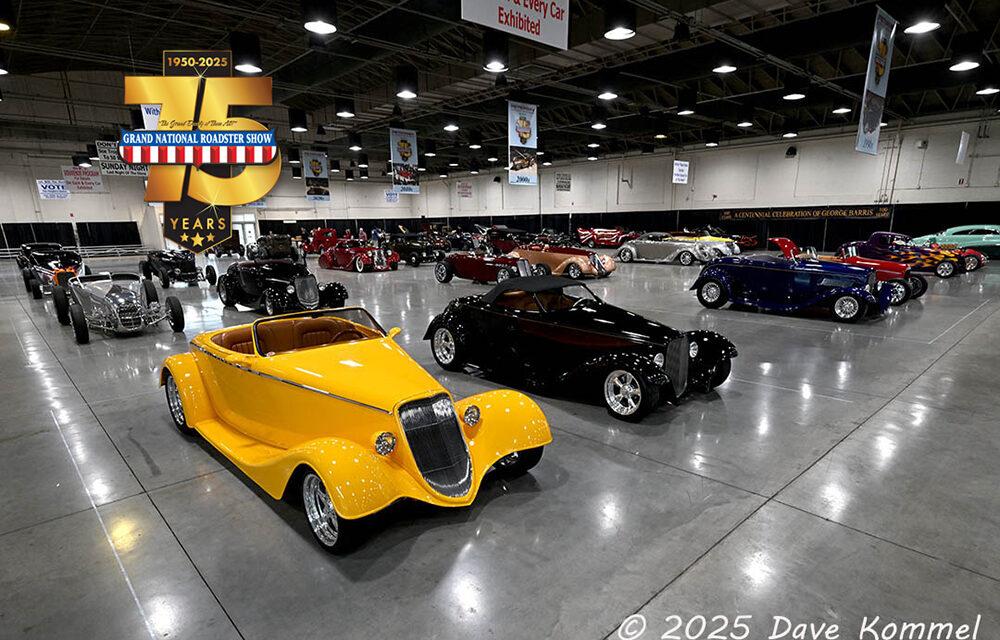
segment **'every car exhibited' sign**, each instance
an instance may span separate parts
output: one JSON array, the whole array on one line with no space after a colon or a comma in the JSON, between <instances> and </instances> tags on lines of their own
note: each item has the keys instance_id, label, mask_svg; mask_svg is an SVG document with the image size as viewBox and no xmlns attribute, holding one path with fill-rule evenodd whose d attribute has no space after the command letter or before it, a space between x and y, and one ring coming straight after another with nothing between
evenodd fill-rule
<instances>
[{"instance_id":1,"label":"'every car exhibited' sign","mask_svg":"<svg viewBox=\"0 0 1000 640\"><path fill-rule=\"evenodd\" d=\"M462 19L561 49L568 49L569 0L461 0Z\"/></svg>"}]
</instances>

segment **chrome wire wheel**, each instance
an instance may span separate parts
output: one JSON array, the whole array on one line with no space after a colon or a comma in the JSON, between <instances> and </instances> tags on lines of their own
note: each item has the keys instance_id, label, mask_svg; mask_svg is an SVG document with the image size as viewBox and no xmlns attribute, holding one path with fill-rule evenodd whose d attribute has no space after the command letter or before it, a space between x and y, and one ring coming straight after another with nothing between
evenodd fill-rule
<instances>
[{"instance_id":1,"label":"chrome wire wheel","mask_svg":"<svg viewBox=\"0 0 1000 640\"><path fill-rule=\"evenodd\" d=\"M443 263L438 263L435 267L435 276L438 281L443 283L447 275L447 266Z\"/></svg>"},{"instance_id":2,"label":"chrome wire wheel","mask_svg":"<svg viewBox=\"0 0 1000 640\"><path fill-rule=\"evenodd\" d=\"M638 379L630 372L623 370L614 370L607 376L604 386L605 402L617 414L623 416L630 416L638 410L642 401L642 390Z\"/></svg>"},{"instance_id":3,"label":"chrome wire wheel","mask_svg":"<svg viewBox=\"0 0 1000 640\"><path fill-rule=\"evenodd\" d=\"M691 252L687 251L683 251L679 256L679 261L681 265L686 266L690 266L694 261L694 256Z\"/></svg>"},{"instance_id":4,"label":"chrome wire wheel","mask_svg":"<svg viewBox=\"0 0 1000 640\"><path fill-rule=\"evenodd\" d=\"M972 271L976 270L979 266L979 261L977 257L971 255L969 256L965 256L964 263L966 271Z\"/></svg>"},{"instance_id":5,"label":"chrome wire wheel","mask_svg":"<svg viewBox=\"0 0 1000 640\"><path fill-rule=\"evenodd\" d=\"M721 287L716 282L707 282L701 289L702 296L706 302L713 303L719 300L722 293Z\"/></svg>"},{"instance_id":6,"label":"chrome wire wheel","mask_svg":"<svg viewBox=\"0 0 1000 640\"><path fill-rule=\"evenodd\" d=\"M166 395L169 410L173 419L179 428L186 428L187 426L182 403L175 379L172 375L168 375L166 382Z\"/></svg>"},{"instance_id":7,"label":"chrome wire wheel","mask_svg":"<svg viewBox=\"0 0 1000 640\"><path fill-rule=\"evenodd\" d=\"M354 268L357 273L362 273L364 270L364 264L360 257L356 257L355 260Z\"/></svg>"},{"instance_id":8,"label":"chrome wire wheel","mask_svg":"<svg viewBox=\"0 0 1000 640\"><path fill-rule=\"evenodd\" d=\"M265 293L264 305L265 313L268 317L274 315L276 311L273 296Z\"/></svg>"},{"instance_id":9,"label":"chrome wire wheel","mask_svg":"<svg viewBox=\"0 0 1000 640\"><path fill-rule=\"evenodd\" d=\"M310 526L315 536L324 546L333 547L337 544L339 533L339 522L335 510L323 483L321 479L313 473L309 473L303 481L302 489L303 503Z\"/></svg>"},{"instance_id":10,"label":"chrome wire wheel","mask_svg":"<svg viewBox=\"0 0 1000 640\"><path fill-rule=\"evenodd\" d=\"M456 347L454 337L449 329L443 327L436 330L433 337L433 347L434 353L439 362L445 364L449 364L453 362L456 354Z\"/></svg>"},{"instance_id":11,"label":"chrome wire wheel","mask_svg":"<svg viewBox=\"0 0 1000 640\"><path fill-rule=\"evenodd\" d=\"M859 302L852 296L842 296L834 303L834 312L839 318L848 319L855 317L858 313L859 309Z\"/></svg>"},{"instance_id":12,"label":"chrome wire wheel","mask_svg":"<svg viewBox=\"0 0 1000 640\"><path fill-rule=\"evenodd\" d=\"M890 282L889 285L891 289L891 296L890 301L892 305L899 305L907 297L907 291L905 285L901 282Z\"/></svg>"}]
</instances>

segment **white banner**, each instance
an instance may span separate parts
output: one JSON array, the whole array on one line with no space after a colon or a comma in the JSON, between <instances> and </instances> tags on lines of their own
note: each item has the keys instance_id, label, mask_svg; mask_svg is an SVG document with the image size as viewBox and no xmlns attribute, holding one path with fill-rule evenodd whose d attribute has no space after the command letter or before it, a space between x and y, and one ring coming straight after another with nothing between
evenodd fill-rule
<instances>
[{"instance_id":1,"label":"white banner","mask_svg":"<svg viewBox=\"0 0 1000 640\"><path fill-rule=\"evenodd\" d=\"M416 130L390 128L390 145L392 172L392 190L397 193L408 194L420 194L418 166L418 151Z\"/></svg>"},{"instance_id":2,"label":"white banner","mask_svg":"<svg viewBox=\"0 0 1000 640\"><path fill-rule=\"evenodd\" d=\"M473 186L471 182L463 181L458 181L456 184L456 188L457 194L459 198L473 198Z\"/></svg>"},{"instance_id":3,"label":"white banner","mask_svg":"<svg viewBox=\"0 0 1000 640\"><path fill-rule=\"evenodd\" d=\"M508 136L509 154L508 175L510 184L534 186L538 184L537 159L535 151L537 147L537 105L508 101Z\"/></svg>"},{"instance_id":4,"label":"white banner","mask_svg":"<svg viewBox=\"0 0 1000 640\"><path fill-rule=\"evenodd\" d=\"M101 178L100 170L95 167L63 166L62 171L63 177L68 189L72 193L106 193L106 189Z\"/></svg>"},{"instance_id":5,"label":"white banner","mask_svg":"<svg viewBox=\"0 0 1000 640\"><path fill-rule=\"evenodd\" d=\"M560 192L570 192L572 183L572 173L555 173L555 191Z\"/></svg>"},{"instance_id":6,"label":"white banner","mask_svg":"<svg viewBox=\"0 0 1000 640\"><path fill-rule=\"evenodd\" d=\"M856 146L857 151L871 155L877 155L880 129L884 111L895 35L899 23L879 7L877 13L870 54Z\"/></svg>"},{"instance_id":7,"label":"white banner","mask_svg":"<svg viewBox=\"0 0 1000 640\"><path fill-rule=\"evenodd\" d=\"M393 204L399 203L400 199L399 197L400 193L390 190L386 190L384 194L386 203Z\"/></svg>"},{"instance_id":8,"label":"white banner","mask_svg":"<svg viewBox=\"0 0 1000 640\"><path fill-rule=\"evenodd\" d=\"M675 160L673 163L673 167L672 184L688 184L689 176L689 162L685 161Z\"/></svg>"},{"instance_id":9,"label":"white banner","mask_svg":"<svg viewBox=\"0 0 1000 640\"><path fill-rule=\"evenodd\" d=\"M561 49L568 49L569 0L461 0L461 15L462 19Z\"/></svg>"},{"instance_id":10,"label":"white banner","mask_svg":"<svg viewBox=\"0 0 1000 640\"><path fill-rule=\"evenodd\" d=\"M327 156L323 153L314 151L301 151L302 172L305 184L307 201L314 202L330 202Z\"/></svg>"},{"instance_id":11,"label":"white banner","mask_svg":"<svg viewBox=\"0 0 1000 640\"><path fill-rule=\"evenodd\" d=\"M148 165L124 163L121 159L119 154L117 141L103 141L97 140L96 145L98 150L100 170L101 174L107 176L121 176L142 177L144 178L148 176Z\"/></svg>"},{"instance_id":12,"label":"white banner","mask_svg":"<svg viewBox=\"0 0 1000 640\"><path fill-rule=\"evenodd\" d=\"M37 189L40 199L45 200L66 200L71 198L65 180L36 180Z\"/></svg>"}]
</instances>

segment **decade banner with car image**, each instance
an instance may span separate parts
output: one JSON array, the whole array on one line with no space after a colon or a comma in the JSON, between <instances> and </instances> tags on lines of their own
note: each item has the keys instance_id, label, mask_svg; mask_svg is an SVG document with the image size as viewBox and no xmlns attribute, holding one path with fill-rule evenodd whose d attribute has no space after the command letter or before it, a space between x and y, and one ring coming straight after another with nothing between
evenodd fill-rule
<instances>
[{"instance_id":1,"label":"decade banner with car image","mask_svg":"<svg viewBox=\"0 0 1000 640\"><path fill-rule=\"evenodd\" d=\"M313 151L302 151L301 156L306 193L306 200L312 202L327 202L331 200L330 194L327 157L325 153Z\"/></svg>"},{"instance_id":2,"label":"decade banner with car image","mask_svg":"<svg viewBox=\"0 0 1000 640\"><path fill-rule=\"evenodd\" d=\"M416 131L408 129L390 128L390 143L392 174L392 191L396 193L409 194L420 194L417 161L418 157L417 136Z\"/></svg>"},{"instance_id":3,"label":"decade banner with car image","mask_svg":"<svg viewBox=\"0 0 1000 640\"><path fill-rule=\"evenodd\" d=\"M525 185L534 186L538 184L537 160L536 156L537 142L537 105L518 102L508 101L509 183L513 185Z\"/></svg>"},{"instance_id":4,"label":"decade banner with car image","mask_svg":"<svg viewBox=\"0 0 1000 640\"><path fill-rule=\"evenodd\" d=\"M856 146L857 151L871 155L877 155L879 136L885 105L889 75L895 38L898 22L879 7L876 17L864 92Z\"/></svg>"}]
</instances>

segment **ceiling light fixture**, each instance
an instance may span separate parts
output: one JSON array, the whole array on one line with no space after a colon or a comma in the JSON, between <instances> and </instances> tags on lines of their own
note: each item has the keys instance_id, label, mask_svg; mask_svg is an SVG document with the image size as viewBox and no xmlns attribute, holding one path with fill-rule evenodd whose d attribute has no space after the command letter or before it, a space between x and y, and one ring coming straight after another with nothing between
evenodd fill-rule
<instances>
[{"instance_id":1,"label":"ceiling light fixture","mask_svg":"<svg viewBox=\"0 0 1000 640\"><path fill-rule=\"evenodd\" d=\"M952 72L963 72L973 70L980 66L980 62L970 56L966 56L956 60L949 68Z\"/></svg>"},{"instance_id":2,"label":"ceiling light fixture","mask_svg":"<svg viewBox=\"0 0 1000 640\"><path fill-rule=\"evenodd\" d=\"M461 128L453 122L448 122L443 128L444 131L451 133L458 131Z\"/></svg>"},{"instance_id":3,"label":"ceiling light fixture","mask_svg":"<svg viewBox=\"0 0 1000 640\"><path fill-rule=\"evenodd\" d=\"M445 170L441 170L438 177L444 179L448 178L449 177L449 173Z\"/></svg>"},{"instance_id":4,"label":"ceiling light fixture","mask_svg":"<svg viewBox=\"0 0 1000 640\"><path fill-rule=\"evenodd\" d=\"M832 109L832 113L836 115L845 115L851 113L852 109L845 106Z\"/></svg>"},{"instance_id":5,"label":"ceiling light fixture","mask_svg":"<svg viewBox=\"0 0 1000 640\"><path fill-rule=\"evenodd\" d=\"M1000 93L1000 89L995 82L988 82L981 85L979 89L976 92L977 95L984 96L994 95L995 94Z\"/></svg>"},{"instance_id":6,"label":"ceiling light fixture","mask_svg":"<svg viewBox=\"0 0 1000 640\"><path fill-rule=\"evenodd\" d=\"M341 164L340 160L331 160L329 164L329 173L340 173L341 169Z\"/></svg>"},{"instance_id":7,"label":"ceiling light fixture","mask_svg":"<svg viewBox=\"0 0 1000 640\"><path fill-rule=\"evenodd\" d=\"M615 87L617 79L617 74L610 72L605 72L599 75L597 88L599 100L610 101L619 97Z\"/></svg>"},{"instance_id":8,"label":"ceiling light fixture","mask_svg":"<svg viewBox=\"0 0 1000 640\"><path fill-rule=\"evenodd\" d=\"M308 130L307 120L307 116L304 110L296 108L289 108L288 111L289 125L292 132L303 133Z\"/></svg>"},{"instance_id":9,"label":"ceiling light fixture","mask_svg":"<svg viewBox=\"0 0 1000 640\"><path fill-rule=\"evenodd\" d=\"M424 148L424 156L429 157L436 157L436 142L433 140L427 140L422 143L422 147Z\"/></svg>"},{"instance_id":10,"label":"ceiling light fixture","mask_svg":"<svg viewBox=\"0 0 1000 640\"><path fill-rule=\"evenodd\" d=\"M478 150L482 148L482 141L483 143L482 134L477 130L472 130L469 135L468 148L472 150Z\"/></svg>"},{"instance_id":11,"label":"ceiling light fixture","mask_svg":"<svg viewBox=\"0 0 1000 640\"><path fill-rule=\"evenodd\" d=\"M954 72L965 72L973 70L980 67L982 63L982 59L983 41L982 36L975 32L968 32L955 37L953 43L952 49L953 53L949 69Z\"/></svg>"},{"instance_id":12,"label":"ceiling light fixture","mask_svg":"<svg viewBox=\"0 0 1000 640\"><path fill-rule=\"evenodd\" d=\"M335 100L335 105L336 115L341 118L352 118L356 116L355 105L355 101L351 98L339 98Z\"/></svg>"},{"instance_id":13,"label":"ceiling light fixture","mask_svg":"<svg viewBox=\"0 0 1000 640\"><path fill-rule=\"evenodd\" d=\"M0 0L0 32L7 32L12 31L15 27L15 14L12 1L11 0Z\"/></svg>"},{"instance_id":14,"label":"ceiling light fixture","mask_svg":"<svg viewBox=\"0 0 1000 640\"><path fill-rule=\"evenodd\" d=\"M348 136L348 147L351 151L358 152L363 149L362 141L360 133L355 132L351 132Z\"/></svg>"},{"instance_id":15,"label":"ceiling light fixture","mask_svg":"<svg viewBox=\"0 0 1000 640\"><path fill-rule=\"evenodd\" d=\"M793 77L785 83L783 95L783 99L787 101L797 101L805 99L807 95L809 84L808 80L803 78Z\"/></svg>"},{"instance_id":16,"label":"ceiling light fixture","mask_svg":"<svg viewBox=\"0 0 1000 640\"><path fill-rule=\"evenodd\" d=\"M336 21L336 3L332 0L302 0L302 13L303 25L305 29L313 33L321 35L329 35L337 32Z\"/></svg>"},{"instance_id":17,"label":"ceiling light fixture","mask_svg":"<svg viewBox=\"0 0 1000 640\"><path fill-rule=\"evenodd\" d=\"M552 165L552 161L548 160L542 162L542 166L543 166L547 167Z\"/></svg>"},{"instance_id":18,"label":"ceiling light fixture","mask_svg":"<svg viewBox=\"0 0 1000 640\"><path fill-rule=\"evenodd\" d=\"M659 133L654 136L654 138L660 140L665 139L669 136L663 133Z\"/></svg>"},{"instance_id":19,"label":"ceiling light fixture","mask_svg":"<svg viewBox=\"0 0 1000 640\"><path fill-rule=\"evenodd\" d=\"M345 171L346 181L354 181L354 172L352 169L348 169Z\"/></svg>"},{"instance_id":20,"label":"ceiling light fixture","mask_svg":"<svg viewBox=\"0 0 1000 640\"><path fill-rule=\"evenodd\" d=\"M506 34L488 29L483 33L483 46L484 58L483 69L488 72L497 74L509 71L509 63L508 40Z\"/></svg>"},{"instance_id":21,"label":"ceiling light fixture","mask_svg":"<svg viewBox=\"0 0 1000 640\"><path fill-rule=\"evenodd\" d=\"M695 91L691 90L684 90L679 94L677 115L688 116L696 113L696 107L697 95Z\"/></svg>"},{"instance_id":22,"label":"ceiling light fixture","mask_svg":"<svg viewBox=\"0 0 1000 640\"><path fill-rule=\"evenodd\" d=\"M490 147L487 151L487 161L491 163L495 163L499 161L499 157L495 148Z\"/></svg>"},{"instance_id":23,"label":"ceiling light fixture","mask_svg":"<svg viewBox=\"0 0 1000 640\"><path fill-rule=\"evenodd\" d=\"M301 163L300 149L293 147L288 149L288 163L294 165Z\"/></svg>"},{"instance_id":24,"label":"ceiling light fixture","mask_svg":"<svg viewBox=\"0 0 1000 640\"><path fill-rule=\"evenodd\" d=\"M369 173L367 168L365 168L359 167L359 176L361 180L368 180L369 178Z\"/></svg>"},{"instance_id":25,"label":"ceiling light fixture","mask_svg":"<svg viewBox=\"0 0 1000 640\"><path fill-rule=\"evenodd\" d=\"M417 172L426 172L427 169L426 164L426 158L420 157L418 159Z\"/></svg>"},{"instance_id":26,"label":"ceiling light fixture","mask_svg":"<svg viewBox=\"0 0 1000 640\"><path fill-rule=\"evenodd\" d=\"M88 157L91 161L95 161L99 160L99 155L97 149L96 144L87 144L87 153Z\"/></svg>"},{"instance_id":27,"label":"ceiling light fixture","mask_svg":"<svg viewBox=\"0 0 1000 640\"><path fill-rule=\"evenodd\" d=\"M395 75L396 91L396 96L402 99L407 100L416 99L418 90L418 71L413 65L405 64L396 67Z\"/></svg>"},{"instance_id":28,"label":"ceiling light fixture","mask_svg":"<svg viewBox=\"0 0 1000 640\"><path fill-rule=\"evenodd\" d=\"M291 179L302 180L302 167L291 167Z\"/></svg>"},{"instance_id":29,"label":"ceiling light fixture","mask_svg":"<svg viewBox=\"0 0 1000 640\"><path fill-rule=\"evenodd\" d=\"M783 133L782 137L787 139L794 138L798 136L798 133L795 131L785 131L787 132Z\"/></svg>"},{"instance_id":30,"label":"ceiling light fixture","mask_svg":"<svg viewBox=\"0 0 1000 640\"><path fill-rule=\"evenodd\" d=\"M454 161L448 163L448 166L452 168L455 168L459 166L459 163Z\"/></svg>"},{"instance_id":31,"label":"ceiling light fixture","mask_svg":"<svg viewBox=\"0 0 1000 640\"><path fill-rule=\"evenodd\" d=\"M634 6L622 0L610 0L605 7L605 29L604 38L611 40L619 41L634 37L636 32L636 11Z\"/></svg>"},{"instance_id":32,"label":"ceiling light fixture","mask_svg":"<svg viewBox=\"0 0 1000 640\"><path fill-rule=\"evenodd\" d=\"M91 161L87 153L81 153L72 155L73 165L84 168L88 168L92 166Z\"/></svg>"},{"instance_id":33,"label":"ceiling light fixture","mask_svg":"<svg viewBox=\"0 0 1000 640\"><path fill-rule=\"evenodd\" d=\"M603 111L599 109L595 106L591 112L591 128L595 130L602 130L607 128L607 123Z\"/></svg>"},{"instance_id":34,"label":"ceiling light fixture","mask_svg":"<svg viewBox=\"0 0 1000 640\"><path fill-rule=\"evenodd\" d=\"M592 156L588 156L587 159L589 161L594 161L598 160L598 157L595 155L590 155Z\"/></svg>"},{"instance_id":35,"label":"ceiling light fixture","mask_svg":"<svg viewBox=\"0 0 1000 640\"><path fill-rule=\"evenodd\" d=\"M740 128L751 128L754 124L755 110L750 107L744 107L741 111L736 126Z\"/></svg>"},{"instance_id":36,"label":"ceiling light fixture","mask_svg":"<svg viewBox=\"0 0 1000 640\"><path fill-rule=\"evenodd\" d=\"M599 148L600 146L601 145L597 142L592 142L587 144L588 148Z\"/></svg>"},{"instance_id":37,"label":"ceiling light fixture","mask_svg":"<svg viewBox=\"0 0 1000 640\"><path fill-rule=\"evenodd\" d=\"M243 32L231 32L230 37L230 44L235 71L246 74L257 74L262 72L262 60L260 40L256 34Z\"/></svg>"},{"instance_id":38,"label":"ceiling light fixture","mask_svg":"<svg viewBox=\"0 0 1000 640\"><path fill-rule=\"evenodd\" d=\"M358 167L366 169L369 167L368 154L364 153L360 153L358 157Z\"/></svg>"},{"instance_id":39,"label":"ceiling light fixture","mask_svg":"<svg viewBox=\"0 0 1000 640\"><path fill-rule=\"evenodd\" d=\"M907 34L916 35L925 34L936 30L940 28L940 23L930 20L921 20L912 24L903 31Z\"/></svg>"},{"instance_id":40,"label":"ceiling light fixture","mask_svg":"<svg viewBox=\"0 0 1000 640\"><path fill-rule=\"evenodd\" d=\"M728 74L737 71L737 67L731 64L727 63L723 63L712 69L714 70L712 71L719 74Z\"/></svg>"}]
</instances>

